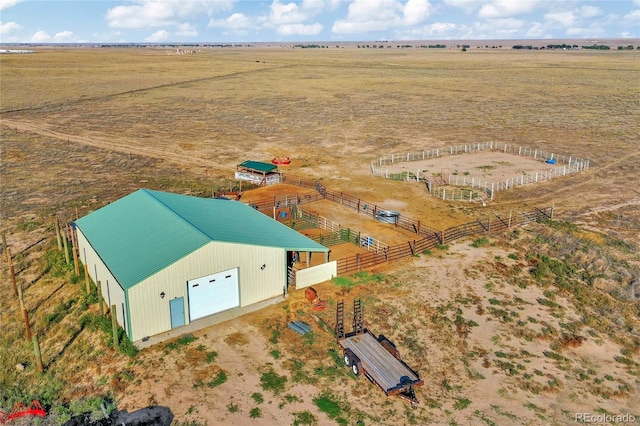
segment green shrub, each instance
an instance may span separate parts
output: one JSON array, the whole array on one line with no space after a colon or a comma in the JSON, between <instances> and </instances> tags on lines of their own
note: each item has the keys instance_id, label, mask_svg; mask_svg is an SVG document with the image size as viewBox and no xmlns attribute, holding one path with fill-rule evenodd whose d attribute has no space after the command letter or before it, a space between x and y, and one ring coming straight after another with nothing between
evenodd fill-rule
<instances>
[{"instance_id":1,"label":"green shrub","mask_svg":"<svg viewBox=\"0 0 640 426\"><path fill-rule=\"evenodd\" d=\"M478 248L483 246L489 244L489 239L485 237L481 237L473 241L471 245L473 247Z\"/></svg>"},{"instance_id":2,"label":"green shrub","mask_svg":"<svg viewBox=\"0 0 640 426\"><path fill-rule=\"evenodd\" d=\"M229 379L224 371L220 371L211 381L206 384L210 388L214 388L221 385L227 381Z\"/></svg>"},{"instance_id":3,"label":"green shrub","mask_svg":"<svg viewBox=\"0 0 640 426\"><path fill-rule=\"evenodd\" d=\"M265 390L271 390L274 394L278 394L286 388L287 377L278 375L275 371L271 370L262 374L260 380L261 387Z\"/></svg>"},{"instance_id":4,"label":"green shrub","mask_svg":"<svg viewBox=\"0 0 640 426\"><path fill-rule=\"evenodd\" d=\"M214 351L213 351L206 353L206 363L210 363L214 362L217 357L218 357L218 353Z\"/></svg>"},{"instance_id":5,"label":"green shrub","mask_svg":"<svg viewBox=\"0 0 640 426\"><path fill-rule=\"evenodd\" d=\"M318 424L318 418L307 410L300 412L293 412L292 414L294 417L293 426L304 426L306 425L313 426Z\"/></svg>"},{"instance_id":6,"label":"green shrub","mask_svg":"<svg viewBox=\"0 0 640 426\"><path fill-rule=\"evenodd\" d=\"M182 336L177 339L174 341L166 344L165 347L168 350L175 350L188 345L193 342L197 340L198 338L190 334L189 334Z\"/></svg>"},{"instance_id":7,"label":"green shrub","mask_svg":"<svg viewBox=\"0 0 640 426\"><path fill-rule=\"evenodd\" d=\"M461 410L466 408L472 403L471 400L470 400L466 398L462 398L456 400L453 406L453 408L457 410Z\"/></svg>"},{"instance_id":8,"label":"green shrub","mask_svg":"<svg viewBox=\"0 0 640 426\"><path fill-rule=\"evenodd\" d=\"M314 404L323 412L332 419L337 419L344 412L339 400L330 393L324 392L320 394L320 395L313 399Z\"/></svg>"}]
</instances>

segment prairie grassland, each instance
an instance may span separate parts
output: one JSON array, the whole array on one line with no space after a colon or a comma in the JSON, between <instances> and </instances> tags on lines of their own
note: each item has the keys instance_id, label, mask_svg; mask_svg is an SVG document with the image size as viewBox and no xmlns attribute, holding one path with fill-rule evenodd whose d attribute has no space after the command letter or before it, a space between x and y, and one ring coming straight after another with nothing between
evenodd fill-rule
<instances>
[{"instance_id":1,"label":"prairie grassland","mask_svg":"<svg viewBox=\"0 0 640 426\"><path fill-rule=\"evenodd\" d=\"M46 50L33 54L2 57L2 123L8 128L29 124L27 132L36 130L56 132L51 137L129 154L134 153L176 163L198 175L230 177L234 166L247 158L266 160L275 155L290 155L294 160L290 172L328 180L339 189L361 192L363 198L381 197L377 189L381 184L364 175L370 161L382 154L461 143L496 140L593 159L590 174L499 195L512 204L554 202L573 211L630 195L638 175L638 77L638 52L456 51L337 49L252 49L206 50L201 54L171 57L159 49L81 50ZM406 192L415 216L424 213L424 188L400 190ZM437 216L438 203L428 208ZM3 167L24 166L12 161ZM616 192L605 189L615 185ZM358 169L357 177L349 172Z\"/></svg>"},{"instance_id":2,"label":"prairie grassland","mask_svg":"<svg viewBox=\"0 0 640 426\"><path fill-rule=\"evenodd\" d=\"M180 423L243 424L260 415L265 423L291 424L297 421L378 424L568 424L574 412L639 413L637 291L638 267L640 152L638 145L638 52L460 51L372 49L223 49L187 56L167 56L163 51L143 49L46 49L35 54L0 56L1 215L35 331L40 337L47 374L38 376L8 279L0 293L0 409L7 412L13 402L39 398L55 411L50 420L58 423L80 409L67 403L89 397L90 406L109 396L121 408L130 410L157 404L170 406ZM294 292L287 303L201 332L183 345L152 347L131 358L113 351L94 323L99 311L96 301L83 293L83 282L55 249L50 213L71 219L141 187L202 194L228 182L237 164L246 159L267 160L276 155L291 155L293 163L286 172L321 179L330 188L397 209L438 229L498 210L556 205L558 214L576 225L533 226L472 247L470 240L438 248L391 267L316 287L330 308L319 316L332 326L336 299L362 297L372 331L389 334L411 366L419 369L427 385L417 392L423 403L415 412L401 401L387 398L362 378L354 380L341 365L334 340L314 325L314 335L303 339L287 330L286 321L296 318L311 322L303 294ZM430 199L421 186L369 178L367 164L383 154L489 140L496 140L592 159L591 171L502 194L486 208Z\"/></svg>"}]
</instances>

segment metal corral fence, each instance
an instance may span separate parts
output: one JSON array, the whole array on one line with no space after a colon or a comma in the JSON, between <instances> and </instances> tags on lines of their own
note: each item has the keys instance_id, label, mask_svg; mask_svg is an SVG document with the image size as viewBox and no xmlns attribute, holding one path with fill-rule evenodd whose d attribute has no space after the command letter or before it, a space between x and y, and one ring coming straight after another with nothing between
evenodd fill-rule
<instances>
[{"instance_id":1,"label":"metal corral fence","mask_svg":"<svg viewBox=\"0 0 640 426\"><path fill-rule=\"evenodd\" d=\"M531 222L537 222L547 219L553 219L553 207L541 209L535 208L530 212L509 213L508 217L503 217L496 214L489 215L485 218L472 221L443 230L438 230L425 225L419 221L403 216L398 217L396 223L391 225L407 230L416 234L416 239L392 246L385 245L376 250L337 260L337 274L342 275L352 273L391 261L410 257L436 247L440 244L445 244L464 237L495 233ZM379 211L384 210L374 204L340 192L329 190L317 181L306 180L295 177L288 177L282 180L285 183L315 189L322 199L330 200L352 209L361 214L365 214L375 220ZM316 216L319 228L322 223L328 224L325 229L329 229L333 232L343 228L329 221L323 220ZM270 205L266 210L273 210L275 206L273 200L265 200L260 204L265 206ZM295 197L297 204L305 204L300 200Z\"/></svg>"},{"instance_id":2,"label":"metal corral fence","mask_svg":"<svg viewBox=\"0 0 640 426\"><path fill-rule=\"evenodd\" d=\"M546 181L552 178L587 170L590 164L590 160L584 159L569 155L550 153L544 151L521 146L510 145L500 142L489 141L480 143L453 146L442 148L387 155L379 158L377 162L372 162L370 167L372 175L389 179L418 182L422 180L426 182L428 192L444 200L471 201L487 198L493 200L496 192L518 186ZM514 176L500 181L490 181L476 177L452 175L442 176L428 176L419 169L414 173L409 171L397 173L390 173L384 166L397 163L417 161L445 156L476 152L495 151L530 157L555 167L547 168L533 173ZM464 186L472 189L449 188L444 186Z\"/></svg>"},{"instance_id":3,"label":"metal corral fence","mask_svg":"<svg viewBox=\"0 0 640 426\"><path fill-rule=\"evenodd\" d=\"M510 213L508 218L503 218L497 215L489 216L485 219L473 221L443 230L441 238L430 236L389 247L381 252L372 252L360 254L347 258L337 259L337 275L342 275L359 271L390 261L404 259L434 248L440 244L469 236L474 236L499 232L509 228L519 226L532 221L536 222L552 218L553 212L552 208L540 209L513 215Z\"/></svg>"},{"instance_id":4,"label":"metal corral fence","mask_svg":"<svg viewBox=\"0 0 640 426\"><path fill-rule=\"evenodd\" d=\"M298 208L292 210L292 214L296 219L297 223L301 222L311 225L307 227L313 227L329 231L328 233L309 237L323 245L328 246L346 243L351 243L372 251L381 251L388 247L387 244L375 238L352 229L343 227L340 225L319 215L305 212ZM296 226L293 229L304 229Z\"/></svg>"}]
</instances>

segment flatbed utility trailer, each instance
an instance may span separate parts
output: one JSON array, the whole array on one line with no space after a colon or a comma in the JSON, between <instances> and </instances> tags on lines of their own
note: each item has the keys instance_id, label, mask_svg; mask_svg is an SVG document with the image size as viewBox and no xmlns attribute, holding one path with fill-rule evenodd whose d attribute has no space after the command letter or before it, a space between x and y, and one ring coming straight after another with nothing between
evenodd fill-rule
<instances>
[{"instance_id":1,"label":"flatbed utility trailer","mask_svg":"<svg viewBox=\"0 0 640 426\"><path fill-rule=\"evenodd\" d=\"M360 300L354 300L354 318L353 322L354 332L344 334L344 301L338 302L336 320L336 336L338 344L343 348L343 360L356 376L363 375L384 391L386 395L396 395L409 401L414 405L419 404L413 387L425 384L417 372L412 369L402 360L399 352L393 343L381 334L376 338L364 325Z\"/></svg>"}]
</instances>

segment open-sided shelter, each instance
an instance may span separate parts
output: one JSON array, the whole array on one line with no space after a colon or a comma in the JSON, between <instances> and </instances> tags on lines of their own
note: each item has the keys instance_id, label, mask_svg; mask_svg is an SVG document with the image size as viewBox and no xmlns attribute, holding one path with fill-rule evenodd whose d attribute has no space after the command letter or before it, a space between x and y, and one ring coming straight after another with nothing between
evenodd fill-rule
<instances>
[{"instance_id":1,"label":"open-sided shelter","mask_svg":"<svg viewBox=\"0 0 640 426\"><path fill-rule=\"evenodd\" d=\"M256 184L265 186L280 183L280 174L278 170L278 166L274 164L248 160L238 165L235 175L235 178L239 180L243 180L252 182Z\"/></svg>"},{"instance_id":2,"label":"open-sided shelter","mask_svg":"<svg viewBox=\"0 0 640 426\"><path fill-rule=\"evenodd\" d=\"M99 209L76 221L80 257L95 283L99 283L102 296L109 306L115 305L118 322L133 342L188 324L197 319L232 309L240 308L283 295L287 290L287 261L293 252L324 252L326 257L329 249L242 203L229 200L200 198L157 191L141 189Z\"/></svg>"}]
</instances>

